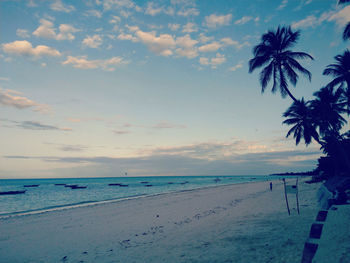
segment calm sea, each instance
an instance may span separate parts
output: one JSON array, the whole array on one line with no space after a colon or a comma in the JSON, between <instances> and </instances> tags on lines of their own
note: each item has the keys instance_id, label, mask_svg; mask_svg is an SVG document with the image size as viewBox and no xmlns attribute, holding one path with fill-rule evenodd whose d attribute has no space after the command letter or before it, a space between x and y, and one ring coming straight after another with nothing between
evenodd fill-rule
<instances>
[{"instance_id":1,"label":"calm sea","mask_svg":"<svg viewBox=\"0 0 350 263\"><path fill-rule=\"evenodd\" d=\"M24 194L10 195L0 195L0 216L65 207L104 201L109 200L116 200L128 198L135 198L150 195L187 190L211 186L248 182L257 181L271 180L271 176L178 176L174 177L128 177L106 178L76 178L42 179L0 179L0 192L17 191L27 190ZM75 185L87 188L72 189L66 185Z\"/></svg>"}]
</instances>

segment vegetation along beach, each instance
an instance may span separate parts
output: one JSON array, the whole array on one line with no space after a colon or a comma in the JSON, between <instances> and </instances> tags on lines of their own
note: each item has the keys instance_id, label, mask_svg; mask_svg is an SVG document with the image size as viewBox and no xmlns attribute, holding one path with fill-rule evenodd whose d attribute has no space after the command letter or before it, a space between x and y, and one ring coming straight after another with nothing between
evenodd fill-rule
<instances>
[{"instance_id":1,"label":"vegetation along beach","mask_svg":"<svg viewBox=\"0 0 350 263\"><path fill-rule=\"evenodd\" d=\"M2 136L0 151L0 263L45 262L153 262L316 263L350 263L350 59L350 0L211 1L187 0L51 0L2 0L0 5L0 131Z\"/></svg>"}]
</instances>

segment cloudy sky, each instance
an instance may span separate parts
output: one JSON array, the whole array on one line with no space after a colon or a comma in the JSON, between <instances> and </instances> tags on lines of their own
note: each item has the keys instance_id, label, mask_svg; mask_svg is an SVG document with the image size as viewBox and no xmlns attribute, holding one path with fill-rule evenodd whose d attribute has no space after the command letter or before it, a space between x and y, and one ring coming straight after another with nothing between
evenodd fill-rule
<instances>
[{"instance_id":1,"label":"cloudy sky","mask_svg":"<svg viewBox=\"0 0 350 263\"><path fill-rule=\"evenodd\" d=\"M282 114L292 102L289 98L282 99L279 94L261 93L258 80L258 72L248 75L248 61L252 56L252 49L263 33L280 25L288 25L301 30L301 37L294 50L310 53L316 60L301 62L313 75L311 83L301 78L292 92L298 98L310 99L313 93L331 79L321 75L325 66L333 62L333 57L350 46L341 39L343 27L350 19L350 5L337 6L336 1L312 0L240 0L210 1L173 0L155 1L115 0L46 1L42 0L2 0L0 4L0 130L1 134L0 155L0 178L120 176L126 172L130 175L202 175L265 174L277 172L313 170L320 153L318 144L295 146L294 140L285 138L288 128L282 125Z\"/></svg>"}]
</instances>

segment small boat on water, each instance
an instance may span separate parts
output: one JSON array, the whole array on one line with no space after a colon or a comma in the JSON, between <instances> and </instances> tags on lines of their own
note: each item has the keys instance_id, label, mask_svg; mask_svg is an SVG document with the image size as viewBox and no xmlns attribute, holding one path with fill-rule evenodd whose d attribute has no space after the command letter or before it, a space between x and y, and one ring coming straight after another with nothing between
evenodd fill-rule
<instances>
[{"instance_id":1,"label":"small boat on water","mask_svg":"<svg viewBox=\"0 0 350 263\"><path fill-rule=\"evenodd\" d=\"M152 187L154 185L150 184L146 184L145 187Z\"/></svg>"},{"instance_id":2,"label":"small boat on water","mask_svg":"<svg viewBox=\"0 0 350 263\"><path fill-rule=\"evenodd\" d=\"M63 183L57 183L53 185L57 186L65 186L67 184Z\"/></svg>"},{"instance_id":3,"label":"small boat on water","mask_svg":"<svg viewBox=\"0 0 350 263\"><path fill-rule=\"evenodd\" d=\"M26 190L23 190L19 191L14 191L0 192L0 195L12 195L23 194L27 191Z\"/></svg>"},{"instance_id":4,"label":"small boat on water","mask_svg":"<svg viewBox=\"0 0 350 263\"><path fill-rule=\"evenodd\" d=\"M68 187L72 188L73 187L77 187L79 185L64 185L64 187Z\"/></svg>"},{"instance_id":5,"label":"small boat on water","mask_svg":"<svg viewBox=\"0 0 350 263\"><path fill-rule=\"evenodd\" d=\"M88 187L86 186L72 186L71 189L85 189Z\"/></svg>"},{"instance_id":6,"label":"small boat on water","mask_svg":"<svg viewBox=\"0 0 350 263\"><path fill-rule=\"evenodd\" d=\"M34 185L24 185L23 187L29 188L30 187L37 187L40 185L36 184L32 184Z\"/></svg>"},{"instance_id":7,"label":"small boat on water","mask_svg":"<svg viewBox=\"0 0 350 263\"><path fill-rule=\"evenodd\" d=\"M111 183L107 185L111 186L120 186L122 184L118 183Z\"/></svg>"},{"instance_id":8,"label":"small boat on water","mask_svg":"<svg viewBox=\"0 0 350 263\"><path fill-rule=\"evenodd\" d=\"M127 187L130 185L118 183L111 183L107 185L112 186L116 186L123 187Z\"/></svg>"},{"instance_id":9,"label":"small boat on water","mask_svg":"<svg viewBox=\"0 0 350 263\"><path fill-rule=\"evenodd\" d=\"M141 182L141 184L148 184L150 183L146 181L142 181L144 182Z\"/></svg>"}]
</instances>

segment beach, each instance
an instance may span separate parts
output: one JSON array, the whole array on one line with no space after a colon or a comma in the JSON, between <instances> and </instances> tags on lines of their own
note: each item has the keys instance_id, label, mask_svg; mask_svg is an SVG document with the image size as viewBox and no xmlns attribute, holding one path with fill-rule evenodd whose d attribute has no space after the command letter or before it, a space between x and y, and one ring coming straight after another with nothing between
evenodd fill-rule
<instances>
[{"instance_id":1,"label":"beach","mask_svg":"<svg viewBox=\"0 0 350 263\"><path fill-rule=\"evenodd\" d=\"M0 218L0 262L205 262L300 262L305 241L318 210L316 192L320 185L299 182L300 215L296 209L295 195L289 194L291 216L287 212L282 182L276 179L270 192L269 182L260 182L226 185L151 196L33 214ZM289 179L290 183L295 183L295 179Z\"/></svg>"}]
</instances>

